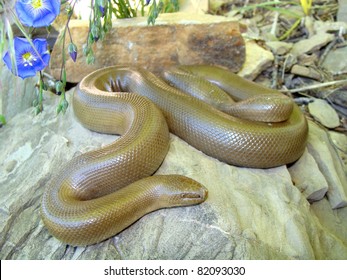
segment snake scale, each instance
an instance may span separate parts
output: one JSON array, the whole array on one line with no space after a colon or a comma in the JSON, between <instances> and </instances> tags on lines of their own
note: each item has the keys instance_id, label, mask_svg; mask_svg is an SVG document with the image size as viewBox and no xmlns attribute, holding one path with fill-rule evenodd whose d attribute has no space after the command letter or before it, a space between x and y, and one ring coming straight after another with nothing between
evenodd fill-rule
<instances>
[{"instance_id":1,"label":"snake scale","mask_svg":"<svg viewBox=\"0 0 347 280\"><path fill-rule=\"evenodd\" d=\"M42 219L51 234L63 242L73 245L86 245L100 242L118 233L149 212L162 208L197 204L203 202L207 196L206 188L192 179L179 175L151 176L158 168L164 159L169 148L169 130L199 150L208 155L232 165L260 168L269 168L293 162L301 156L305 148L308 130L306 120L298 107L290 101L290 109L282 110L281 106L277 107L278 114L283 120L258 122L229 115L204 102L184 93L168 84L150 72L142 69L123 67L108 67L96 71L84 77L74 91L73 106L75 116L87 128L96 132L122 135L116 141L100 149L77 156L64 166L60 172L52 178L43 195L41 210ZM164 74L170 83L180 88L189 90L192 77L197 75L199 81L196 89L214 94L215 90L206 88L214 84L235 95L236 101L245 98L251 99L260 96L260 102L251 102L250 108L243 105L235 111L242 114L246 111L255 116L263 109L267 110L277 106L267 105L263 102L283 95L276 91L265 88L218 67L206 66L188 66L179 68L178 75ZM213 83L201 82L200 76Z\"/></svg>"}]
</instances>

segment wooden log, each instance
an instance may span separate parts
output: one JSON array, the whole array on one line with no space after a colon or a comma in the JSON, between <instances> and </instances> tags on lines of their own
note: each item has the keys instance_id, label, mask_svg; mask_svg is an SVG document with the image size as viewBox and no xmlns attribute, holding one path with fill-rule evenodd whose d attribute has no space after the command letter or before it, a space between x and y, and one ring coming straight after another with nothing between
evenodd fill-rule
<instances>
[{"instance_id":1,"label":"wooden log","mask_svg":"<svg viewBox=\"0 0 347 280\"><path fill-rule=\"evenodd\" d=\"M240 32L240 25L223 17L207 15L198 15L182 13L161 14L154 26L147 26L147 18L137 18L115 21L111 30L103 41L99 40L93 48L95 55L95 63L87 66L86 59L82 54L82 47L86 40L88 32L88 21L72 20L69 25L73 40L78 49L78 57L75 63L67 56L66 69L68 82L79 82L85 75L99 68L115 65L130 65L141 66L158 73L169 66L180 64L211 64L220 65L236 72L241 68L245 58L245 50L244 41ZM50 64L51 74L59 80L62 57L62 46L58 42L53 49ZM70 42L69 36L66 36L66 45Z\"/></svg>"}]
</instances>

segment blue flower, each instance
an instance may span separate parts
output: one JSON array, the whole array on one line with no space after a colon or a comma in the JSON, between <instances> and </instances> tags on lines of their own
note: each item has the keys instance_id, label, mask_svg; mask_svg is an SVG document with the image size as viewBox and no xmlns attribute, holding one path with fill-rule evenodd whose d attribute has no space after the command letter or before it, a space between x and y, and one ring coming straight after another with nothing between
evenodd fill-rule
<instances>
[{"instance_id":1,"label":"blue flower","mask_svg":"<svg viewBox=\"0 0 347 280\"><path fill-rule=\"evenodd\" d=\"M16 12L19 19L24 25L31 27L42 27L49 26L54 20L60 12L60 4L61 6L60 0L46 1L48 0L17 0L15 6Z\"/></svg>"},{"instance_id":2,"label":"blue flower","mask_svg":"<svg viewBox=\"0 0 347 280\"><path fill-rule=\"evenodd\" d=\"M24 79L25 78L35 76L37 71L43 70L48 64L50 59L50 55L47 49L47 41L44 39L34 39L32 42L35 48L33 48L27 39L23 38L16 37L14 39L15 61L16 61L17 71L13 70L9 51L6 52L3 59L7 67L15 74Z\"/></svg>"}]
</instances>

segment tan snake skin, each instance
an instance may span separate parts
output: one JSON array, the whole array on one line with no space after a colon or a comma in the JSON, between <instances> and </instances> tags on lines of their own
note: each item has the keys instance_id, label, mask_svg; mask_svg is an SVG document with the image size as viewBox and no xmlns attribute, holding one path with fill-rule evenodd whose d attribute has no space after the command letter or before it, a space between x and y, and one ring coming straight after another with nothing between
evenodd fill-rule
<instances>
[{"instance_id":1,"label":"tan snake skin","mask_svg":"<svg viewBox=\"0 0 347 280\"><path fill-rule=\"evenodd\" d=\"M299 109L295 104L287 121L275 123L262 123L236 118L219 111L211 106L169 86L148 71L123 67L109 67L94 72L84 78L75 90L73 104L75 115L86 128L102 133L119 134L123 136L104 148L83 154L73 159L52 179L43 196L41 211L43 222L52 235L66 243L73 245L87 245L102 241L118 233L149 212L166 207L190 205L203 202L207 196L207 190L199 183L189 178L178 175L172 175L148 177L156 171L165 157L169 143L169 130L206 154L232 165L262 168L273 167L293 162L301 156L305 147L307 135L307 123ZM234 85L222 85L228 90L239 92L245 90L247 95L277 93L232 75ZM188 67L184 71L197 72L204 76L210 72L220 72L223 80L218 82L212 73L209 79L216 83L228 82L229 72L223 69L207 67ZM246 90L240 85L246 84Z\"/></svg>"}]
</instances>

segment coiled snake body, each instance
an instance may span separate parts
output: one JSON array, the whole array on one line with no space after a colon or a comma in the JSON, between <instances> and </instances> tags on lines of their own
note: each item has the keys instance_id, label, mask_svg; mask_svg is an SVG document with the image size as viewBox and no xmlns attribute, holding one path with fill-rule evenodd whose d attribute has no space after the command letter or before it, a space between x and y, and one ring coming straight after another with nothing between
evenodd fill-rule
<instances>
[{"instance_id":1,"label":"coiled snake body","mask_svg":"<svg viewBox=\"0 0 347 280\"><path fill-rule=\"evenodd\" d=\"M52 179L43 196L41 213L44 224L54 236L66 243L74 245L86 245L99 242L118 233L147 213L165 207L190 205L200 203L206 199L207 191L201 184L189 178L180 175L150 176L157 170L167 153L169 142L169 130L206 154L230 164L249 167L268 168L293 162L301 156L305 147L307 135L307 122L296 105L291 105L290 113L279 110L279 115L288 114L288 120L274 123L249 121L230 116L195 98L187 95L167 84L148 71L123 67L110 67L95 71L84 78L77 87L74 93L73 104L75 115L86 128L99 132L123 135L120 139L101 149L83 154L73 159ZM277 92L269 90L247 81L221 68L201 66L181 68L187 73L198 73L228 91L235 91L237 100L245 95L249 98L256 94L265 94L263 99L271 99L267 95L280 96ZM171 82L178 85L188 82L192 74L186 74L180 82L171 77ZM244 110L253 112L264 106L261 102Z\"/></svg>"}]
</instances>

